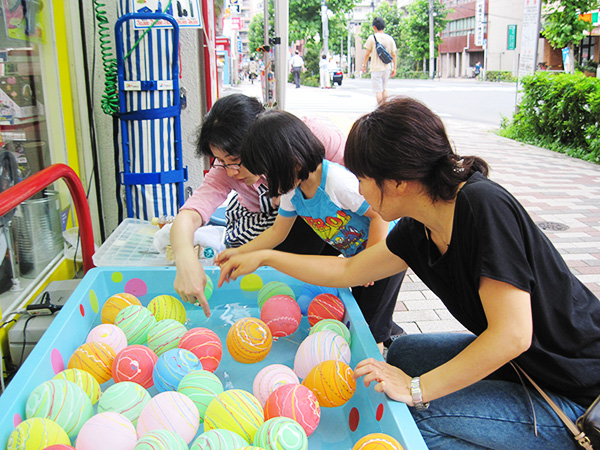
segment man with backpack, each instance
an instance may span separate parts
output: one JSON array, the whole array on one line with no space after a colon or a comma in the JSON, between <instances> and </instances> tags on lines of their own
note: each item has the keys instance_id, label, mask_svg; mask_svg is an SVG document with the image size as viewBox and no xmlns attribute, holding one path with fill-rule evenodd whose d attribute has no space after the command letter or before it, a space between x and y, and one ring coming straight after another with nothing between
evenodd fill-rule
<instances>
[{"instance_id":1,"label":"man with backpack","mask_svg":"<svg viewBox=\"0 0 600 450\"><path fill-rule=\"evenodd\" d=\"M374 32L367 40L365 44L366 53L361 72L365 73L370 55L374 54L371 58L370 70L372 86L376 96L378 104L384 103L387 99L387 94L386 90L388 79L396 74L397 60L397 47L393 38L389 35L383 32L385 25L384 19L380 17L373 18L372 24ZM391 62L389 59L391 55Z\"/></svg>"}]
</instances>

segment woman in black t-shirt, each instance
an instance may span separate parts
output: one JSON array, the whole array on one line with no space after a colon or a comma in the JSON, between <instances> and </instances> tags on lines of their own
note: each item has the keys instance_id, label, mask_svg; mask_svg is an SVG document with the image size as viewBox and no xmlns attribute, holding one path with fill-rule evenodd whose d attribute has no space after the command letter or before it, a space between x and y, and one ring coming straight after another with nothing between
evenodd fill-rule
<instances>
[{"instance_id":1,"label":"woman in black t-shirt","mask_svg":"<svg viewBox=\"0 0 600 450\"><path fill-rule=\"evenodd\" d=\"M423 282L439 297L449 310L471 333L420 334L400 337L390 347L386 362L373 359L364 360L355 367L355 378L363 377L365 385L375 384L375 390L407 404L430 449L573 449L578 447L566 427L546 403L529 385L523 386L509 363L515 360L574 421L600 393L600 302L570 271L558 252L511 194L487 178L488 166L481 158L456 156L449 142L442 121L424 105L412 99L400 98L385 103L353 124L346 146L345 164L360 180L360 193L386 221L402 218L386 240L352 258L313 257L262 251L233 258L222 266L220 284L266 264L303 281L323 286L346 287L380 279L411 267Z\"/></svg>"}]
</instances>

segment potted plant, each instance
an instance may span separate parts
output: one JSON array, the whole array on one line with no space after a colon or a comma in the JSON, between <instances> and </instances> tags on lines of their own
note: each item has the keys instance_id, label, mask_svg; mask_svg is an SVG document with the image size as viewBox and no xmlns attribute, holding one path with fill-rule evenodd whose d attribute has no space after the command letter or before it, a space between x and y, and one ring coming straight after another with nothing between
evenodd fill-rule
<instances>
[{"instance_id":1,"label":"potted plant","mask_svg":"<svg viewBox=\"0 0 600 450\"><path fill-rule=\"evenodd\" d=\"M582 70L585 76L592 77L597 77L598 62L597 62L593 60L587 60L582 66Z\"/></svg>"}]
</instances>

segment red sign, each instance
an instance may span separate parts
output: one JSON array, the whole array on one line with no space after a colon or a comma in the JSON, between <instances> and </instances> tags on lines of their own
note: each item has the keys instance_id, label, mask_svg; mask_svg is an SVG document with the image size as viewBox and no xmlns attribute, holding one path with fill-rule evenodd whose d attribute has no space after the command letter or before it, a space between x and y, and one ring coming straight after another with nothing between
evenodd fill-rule
<instances>
[{"instance_id":1,"label":"red sign","mask_svg":"<svg viewBox=\"0 0 600 450\"><path fill-rule=\"evenodd\" d=\"M243 19L239 17L233 17L235 18L231 18L232 31L233 30L241 30L243 26Z\"/></svg>"}]
</instances>

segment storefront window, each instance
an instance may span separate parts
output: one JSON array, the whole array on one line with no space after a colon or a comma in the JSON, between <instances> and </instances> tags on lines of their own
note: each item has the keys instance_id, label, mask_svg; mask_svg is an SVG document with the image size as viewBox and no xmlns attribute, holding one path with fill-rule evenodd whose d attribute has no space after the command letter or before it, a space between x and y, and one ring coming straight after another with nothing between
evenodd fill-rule
<instances>
[{"instance_id":1,"label":"storefront window","mask_svg":"<svg viewBox=\"0 0 600 450\"><path fill-rule=\"evenodd\" d=\"M47 68L53 59L46 56L47 48L46 41L48 30L44 28L42 9L51 8L51 2L45 2L43 6L38 0L0 0L2 5L0 23L0 192L51 164L50 147L46 108L49 102L44 93L48 86ZM28 294L61 257L63 248L61 211L57 192L50 188L37 194L0 219L0 310L3 315ZM60 111L57 91L51 101L55 105L52 111Z\"/></svg>"},{"instance_id":2,"label":"storefront window","mask_svg":"<svg viewBox=\"0 0 600 450\"><path fill-rule=\"evenodd\" d=\"M580 50L580 56L579 61L582 63L586 62L590 60L594 60L595 52L595 45L596 37L590 36L585 38L581 41Z\"/></svg>"}]
</instances>

